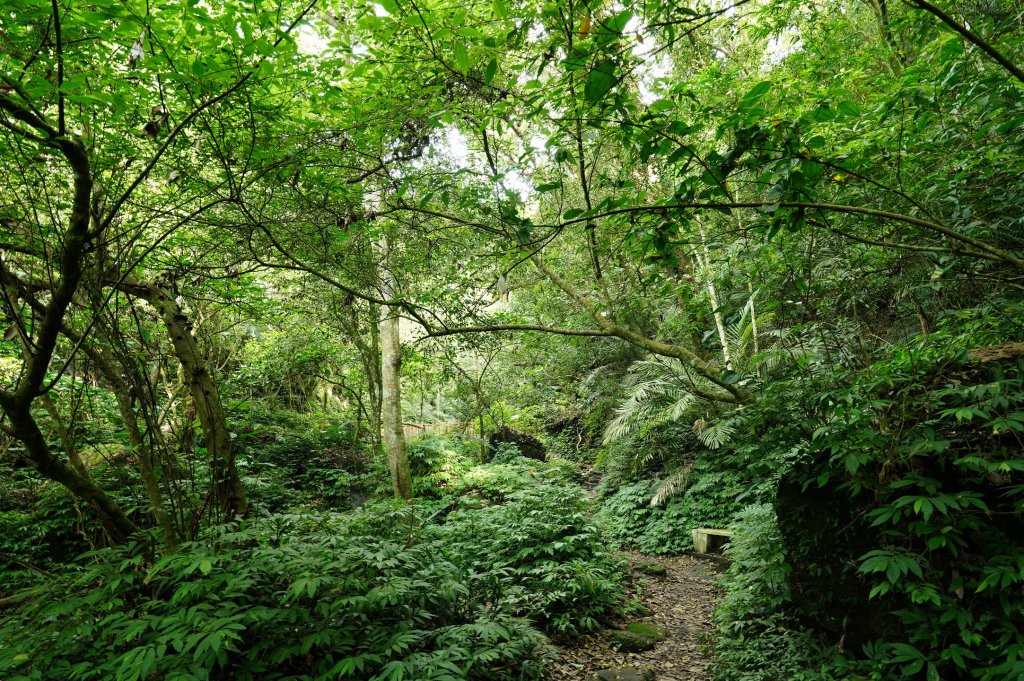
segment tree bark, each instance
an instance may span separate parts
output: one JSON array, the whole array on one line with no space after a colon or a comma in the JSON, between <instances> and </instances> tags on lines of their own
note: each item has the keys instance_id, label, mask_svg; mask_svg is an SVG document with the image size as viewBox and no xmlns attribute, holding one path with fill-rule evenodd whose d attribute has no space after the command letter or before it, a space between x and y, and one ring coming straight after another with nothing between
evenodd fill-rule
<instances>
[{"instance_id":1,"label":"tree bark","mask_svg":"<svg viewBox=\"0 0 1024 681\"><path fill-rule=\"evenodd\" d=\"M380 323L381 360L382 378L381 386L383 433L383 437L395 498L412 499L412 483L404 433L401 406L401 347L398 308L391 307ZM396 285L393 275L385 262L381 277L384 298L394 297Z\"/></svg>"},{"instance_id":2,"label":"tree bark","mask_svg":"<svg viewBox=\"0 0 1024 681\"><path fill-rule=\"evenodd\" d=\"M703 271L710 302L712 307L712 313L721 346L721 350L725 367L729 370L733 369L732 360L723 316L720 309L720 303L715 284L715 277L711 267L710 254L705 233L701 225L700 232L703 254L703 259L698 252L698 260Z\"/></svg>"},{"instance_id":3,"label":"tree bark","mask_svg":"<svg viewBox=\"0 0 1024 681\"><path fill-rule=\"evenodd\" d=\"M187 317L170 293L157 286L135 280L125 280L118 286L125 292L145 300L157 311L169 334L176 355L184 371L203 433L210 464L214 487L223 520L228 521L248 513L248 501L236 468L234 452L227 426L226 414L215 382L193 334Z\"/></svg>"},{"instance_id":4,"label":"tree bark","mask_svg":"<svg viewBox=\"0 0 1024 681\"><path fill-rule=\"evenodd\" d=\"M54 456L27 405L20 404L5 393L0 393L0 404L8 418L11 434L25 446L28 459L35 469L45 477L64 486L75 496L92 506L102 527L110 542L114 544L124 543L138 528L109 496L89 479L79 474L70 466Z\"/></svg>"},{"instance_id":5,"label":"tree bark","mask_svg":"<svg viewBox=\"0 0 1024 681\"><path fill-rule=\"evenodd\" d=\"M165 504L156 476L157 467L152 446L146 444L133 403L131 385L137 386L135 391L141 404L144 378L138 367L131 364L131 360L121 356L120 373L114 362L103 349L89 344L82 344L83 349L105 378L114 394L122 420L125 425L133 455L136 461L154 520L163 534L164 546L171 551L179 544L179 538ZM98 324L99 330L109 343L113 333L102 324ZM158 426L152 430L158 432Z\"/></svg>"}]
</instances>

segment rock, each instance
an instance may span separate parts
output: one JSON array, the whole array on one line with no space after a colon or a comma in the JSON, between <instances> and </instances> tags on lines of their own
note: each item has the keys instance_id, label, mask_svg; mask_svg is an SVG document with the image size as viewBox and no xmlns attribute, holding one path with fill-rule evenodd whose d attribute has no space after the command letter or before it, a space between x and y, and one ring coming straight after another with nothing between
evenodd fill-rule
<instances>
[{"instance_id":1,"label":"rock","mask_svg":"<svg viewBox=\"0 0 1024 681\"><path fill-rule=\"evenodd\" d=\"M624 652L640 652L652 649L657 643L666 639L667 632L664 626L653 622L637 622L627 625L625 630L615 630L608 632L608 637L615 647Z\"/></svg>"},{"instance_id":2,"label":"rock","mask_svg":"<svg viewBox=\"0 0 1024 681\"><path fill-rule=\"evenodd\" d=\"M634 565L634 569L638 572L649 575L662 577L667 575L667 569L663 566L659 564L651 562L640 562Z\"/></svg>"},{"instance_id":3,"label":"rock","mask_svg":"<svg viewBox=\"0 0 1024 681\"><path fill-rule=\"evenodd\" d=\"M595 681L654 681L656 677L653 672L649 671L643 672L631 667L616 669L608 669L600 671L593 677Z\"/></svg>"},{"instance_id":4,"label":"rock","mask_svg":"<svg viewBox=\"0 0 1024 681\"><path fill-rule=\"evenodd\" d=\"M546 449L540 440L526 433L512 429L503 425L490 435L488 441L488 458L494 454L502 444L511 444L517 447L521 456L532 459L542 461L546 459Z\"/></svg>"}]
</instances>

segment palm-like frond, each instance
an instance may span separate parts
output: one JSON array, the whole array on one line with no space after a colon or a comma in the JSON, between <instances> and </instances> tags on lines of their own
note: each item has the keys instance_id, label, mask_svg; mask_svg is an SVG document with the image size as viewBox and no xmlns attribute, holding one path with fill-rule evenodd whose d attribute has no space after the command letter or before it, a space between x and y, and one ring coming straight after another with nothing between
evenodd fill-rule
<instances>
[{"instance_id":1,"label":"palm-like frond","mask_svg":"<svg viewBox=\"0 0 1024 681\"><path fill-rule=\"evenodd\" d=\"M675 471L659 484L650 501L650 506L656 506L673 497L684 492L688 484L691 467L686 466Z\"/></svg>"},{"instance_id":2,"label":"palm-like frond","mask_svg":"<svg viewBox=\"0 0 1024 681\"><path fill-rule=\"evenodd\" d=\"M708 391L714 386L706 386L707 381L692 374L678 359L653 359L635 362L630 369L630 385L626 398L616 410L615 417L606 428L604 438L605 445L640 430L647 430L655 426L682 418L698 399L690 389L694 387Z\"/></svg>"},{"instance_id":3,"label":"palm-like frond","mask_svg":"<svg viewBox=\"0 0 1024 681\"><path fill-rule=\"evenodd\" d=\"M728 418L709 424L701 418L694 425L694 430L699 440L707 447L712 450L717 449L727 443L735 433L738 419L734 418Z\"/></svg>"}]
</instances>

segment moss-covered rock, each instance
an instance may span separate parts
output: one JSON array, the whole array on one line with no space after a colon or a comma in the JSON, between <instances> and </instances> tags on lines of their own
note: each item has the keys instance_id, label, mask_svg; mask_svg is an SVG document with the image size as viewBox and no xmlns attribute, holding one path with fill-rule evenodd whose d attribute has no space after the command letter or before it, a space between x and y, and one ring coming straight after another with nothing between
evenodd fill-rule
<instances>
[{"instance_id":1,"label":"moss-covered rock","mask_svg":"<svg viewBox=\"0 0 1024 681\"><path fill-rule=\"evenodd\" d=\"M640 562L634 565L634 569L638 572L646 575L662 577L667 575L667 569L663 566L657 563L651 562Z\"/></svg>"},{"instance_id":2,"label":"moss-covered rock","mask_svg":"<svg viewBox=\"0 0 1024 681\"><path fill-rule=\"evenodd\" d=\"M620 650L624 652L639 652L652 649L659 642L665 640L667 633L665 627L657 623L651 622L635 622L626 626L624 630L609 631L608 637L613 644Z\"/></svg>"}]
</instances>

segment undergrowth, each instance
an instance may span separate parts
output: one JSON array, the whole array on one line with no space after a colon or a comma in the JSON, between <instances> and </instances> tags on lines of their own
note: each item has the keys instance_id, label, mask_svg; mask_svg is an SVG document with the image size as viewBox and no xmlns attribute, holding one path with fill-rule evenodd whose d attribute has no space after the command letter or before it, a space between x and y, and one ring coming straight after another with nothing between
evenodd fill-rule
<instances>
[{"instance_id":1,"label":"undergrowth","mask_svg":"<svg viewBox=\"0 0 1024 681\"><path fill-rule=\"evenodd\" d=\"M596 628L601 620L621 607L620 563L608 555L577 488L567 482L565 466L520 460L467 468L441 499L414 503L374 502L351 514L310 512L272 515L217 530L164 556L152 556L154 542L143 541L91 553L81 570L58 577L0 616L0 676L11 681L45 680L232 679L541 679L552 652L547 636L569 637Z\"/></svg>"}]
</instances>

